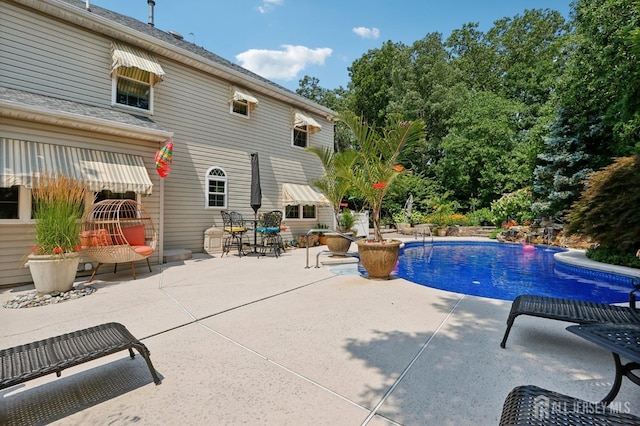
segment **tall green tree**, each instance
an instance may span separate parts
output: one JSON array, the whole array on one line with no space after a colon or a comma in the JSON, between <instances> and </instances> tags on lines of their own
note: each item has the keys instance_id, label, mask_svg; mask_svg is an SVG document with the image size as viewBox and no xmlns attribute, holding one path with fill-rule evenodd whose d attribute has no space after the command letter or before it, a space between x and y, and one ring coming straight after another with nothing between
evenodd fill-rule
<instances>
[{"instance_id":1,"label":"tall green tree","mask_svg":"<svg viewBox=\"0 0 640 426\"><path fill-rule=\"evenodd\" d=\"M460 88L460 92L465 94L457 99L461 104L449 121L450 129L448 134L442 141L443 158L436 167L437 174L442 177L441 188L467 209L472 199L480 201L478 207L487 207L504 192L511 192L530 183L531 165L527 163L527 148L519 137L518 113L522 106L519 102L504 98L492 92L475 92L471 90Z\"/></svg>"},{"instance_id":2,"label":"tall green tree","mask_svg":"<svg viewBox=\"0 0 640 426\"><path fill-rule=\"evenodd\" d=\"M405 58L401 53L406 50L405 44L387 41L381 48L370 50L360 58L355 61L348 69L350 74L351 80L348 86L352 93L349 102L348 110L353 112L374 127L382 127L386 119L387 107L390 101L390 88L393 80L392 75L395 66Z\"/></svg>"},{"instance_id":3,"label":"tall green tree","mask_svg":"<svg viewBox=\"0 0 640 426\"><path fill-rule=\"evenodd\" d=\"M543 213L562 214L576 201L584 187L587 174L611 163L613 157L631 153L639 139L638 128L638 101L629 99L629 93L636 93L640 84L638 77L638 62L630 36L632 29L638 25L639 14L636 2L632 0L580 0L575 4L574 21L575 30L570 39L571 50L566 69L556 91L557 116L541 154L535 172L534 192L539 200L537 207Z\"/></svg>"}]
</instances>

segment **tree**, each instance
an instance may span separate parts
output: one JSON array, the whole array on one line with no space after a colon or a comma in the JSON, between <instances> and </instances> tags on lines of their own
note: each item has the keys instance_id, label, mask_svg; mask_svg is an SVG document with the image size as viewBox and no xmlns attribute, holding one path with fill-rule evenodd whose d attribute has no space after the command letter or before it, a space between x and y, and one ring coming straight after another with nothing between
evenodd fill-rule
<instances>
[{"instance_id":1,"label":"tree","mask_svg":"<svg viewBox=\"0 0 640 426\"><path fill-rule=\"evenodd\" d=\"M358 146L357 152L354 148L349 149L357 156L356 164L348 170L346 178L354 189L364 198L371 209L374 228L374 241L382 241L379 223L381 210L384 199L389 187L404 169L401 165L397 163L398 156L404 146L411 146L424 138L424 124L422 120L409 121L403 120L398 114L388 117L383 127L378 129L369 125L360 117L351 112L345 112L338 118L345 123L353 133Z\"/></svg>"},{"instance_id":2,"label":"tree","mask_svg":"<svg viewBox=\"0 0 640 426\"><path fill-rule=\"evenodd\" d=\"M351 80L348 86L352 93L350 97L348 110L353 112L375 127L381 127L384 122L390 98L389 90L392 83L392 72L395 64L403 58L401 52L406 48L405 44L388 41L380 48L370 50L360 58L355 61L348 69L350 74Z\"/></svg>"},{"instance_id":3,"label":"tree","mask_svg":"<svg viewBox=\"0 0 640 426\"><path fill-rule=\"evenodd\" d=\"M441 186L444 191L452 193L452 198L460 203L464 208L469 208L469 201L473 199L479 200L479 207L489 207L490 203L503 193L513 191L526 185L530 180L532 165L527 163L527 149L518 137L518 112L523 106L518 102L503 98L493 92L477 92L460 88L463 95L458 98L461 104L449 121L449 132L442 142L443 158L436 166L437 174L442 177Z\"/></svg>"},{"instance_id":4,"label":"tree","mask_svg":"<svg viewBox=\"0 0 640 426\"><path fill-rule=\"evenodd\" d=\"M534 192L540 202L536 204L541 212L549 214L560 214L568 209L582 191L589 173L611 163L613 157L630 154L640 138L638 99L634 94L639 90L638 60L633 51L631 28L637 27L639 16L635 2L631 0L579 0L576 5L574 15L575 32L570 39L571 50L566 69L557 87L555 101L558 106L556 119L551 129L551 136L546 140L535 173Z\"/></svg>"}]
</instances>

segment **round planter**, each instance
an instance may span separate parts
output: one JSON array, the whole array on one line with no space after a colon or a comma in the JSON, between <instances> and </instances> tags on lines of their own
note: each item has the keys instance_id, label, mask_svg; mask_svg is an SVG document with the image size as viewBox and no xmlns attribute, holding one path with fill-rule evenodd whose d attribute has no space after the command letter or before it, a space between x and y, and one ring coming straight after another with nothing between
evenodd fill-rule
<instances>
[{"instance_id":1,"label":"round planter","mask_svg":"<svg viewBox=\"0 0 640 426\"><path fill-rule=\"evenodd\" d=\"M27 265L29 267L36 289L39 294L43 294L65 292L72 289L80 259L80 255L77 253L68 253L61 255L43 255L29 254Z\"/></svg>"},{"instance_id":2,"label":"round planter","mask_svg":"<svg viewBox=\"0 0 640 426\"><path fill-rule=\"evenodd\" d=\"M318 242L319 240L320 245L325 245L327 244L327 240L325 236L323 235L324 236L319 236Z\"/></svg>"},{"instance_id":3,"label":"round planter","mask_svg":"<svg viewBox=\"0 0 640 426\"><path fill-rule=\"evenodd\" d=\"M397 263L399 255L399 250L402 243L400 240L395 240L379 242L368 242L365 240L360 240L356 242L358 249L360 260L370 279L389 279L391 274Z\"/></svg>"},{"instance_id":4,"label":"round planter","mask_svg":"<svg viewBox=\"0 0 640 426\"><path fill-rule=\"evenodd\" d=\"M339 234L333 233L327 233L325 234L327 249L332 252L337 252L344 253L348 252L352 241L348 239ZM336 256L341 256L339 255L333 255Z\"/></svg>"}]
</instances>

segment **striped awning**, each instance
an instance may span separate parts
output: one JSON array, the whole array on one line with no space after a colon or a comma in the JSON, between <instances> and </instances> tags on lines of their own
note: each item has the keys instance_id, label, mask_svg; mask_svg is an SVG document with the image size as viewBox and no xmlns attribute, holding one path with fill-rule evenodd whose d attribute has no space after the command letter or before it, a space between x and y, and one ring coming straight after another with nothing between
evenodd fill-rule
<instances>
[{"instance_id":1,"label":"striped awning","mask_svg":"<svg viewBox=\"0 0 640 426\"><path fill-rule=\"evenodd\" d=\"M103 190L108 190L119 193L130 191L142 194L151 194L153 186L141 156L73 147L5 138L0 138L0 187L10 187L14 185L21 185L27 187L32 187L33 181L40 176L49 175L66 175L85 183L89 191L97 192Z\"/></svg>"},{"instance_id":2,"label":"striped awning","mask_svg":"<svg viewBox=\"0 0 640 426\"><path fill-rule=\"evenodd\" d=\"M123 67L128 68L135 68L146 71L155 75L157 81L162 81L165 74L163 69L154 56L150 54L132 47L115 42L112 42L112 73L117 72L119 68Z\"/></svg>"},{"instance_id":3,"label":"striped awning","mask_svg":"<svg viewBox=\"0 0 640 426\"><path fill-rule=\"evenodd\" d=\"M324 194L311 186L307 185L284 183L283 186L283 205L310 205L329 206L330 204Z\"/></svg>"},{"instance_id":4,"label":"striped awning","mask_svg":"<svg viewBox=\"0 0 640 426\"><path fill-rule=\"evenodd\" d=\"M316 133L322 129L322 126L313 119L313 118L298 111L296 111L294 115L294 124L293 122L294 127L306 127L310 135L311 134Z\"/></svg>"},{"instance_id":5,"label":"striped awning","mask_svg":"<svg viewBox=\"0 0 640 426\"><path fill-rule=\"evenodd\" d=\"M231 94L230 101L246 101L252 111L257 107L259 103L258 99L245 90L237 88L232 86L231 89Z\"/></svg>"}]
</instances>

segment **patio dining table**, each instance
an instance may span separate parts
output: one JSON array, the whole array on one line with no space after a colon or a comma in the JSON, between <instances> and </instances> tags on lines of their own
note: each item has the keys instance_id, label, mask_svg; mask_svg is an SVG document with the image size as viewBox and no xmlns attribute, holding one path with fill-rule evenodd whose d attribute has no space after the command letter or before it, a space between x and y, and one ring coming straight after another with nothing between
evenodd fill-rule
<instances>
[{"instance_id":1,"label":"patio dining table","mask_svg":"<svg viewBox=\"0 0 640 426\"><path fill-rule=\"evenodd\" d=\"M591 342L611 351L615 362L615 377L613 385L610 391L601 402L604 405L608 405L614 400L620 389L624 375L637 385L640 385L640 377L632 372L640 368L640 325L632 324L611 324L597 323L593 324L574 325L567 327L567 330ZM623 357L630 361L623 364L620 357Z\"/></svg>"}]
</instances>

